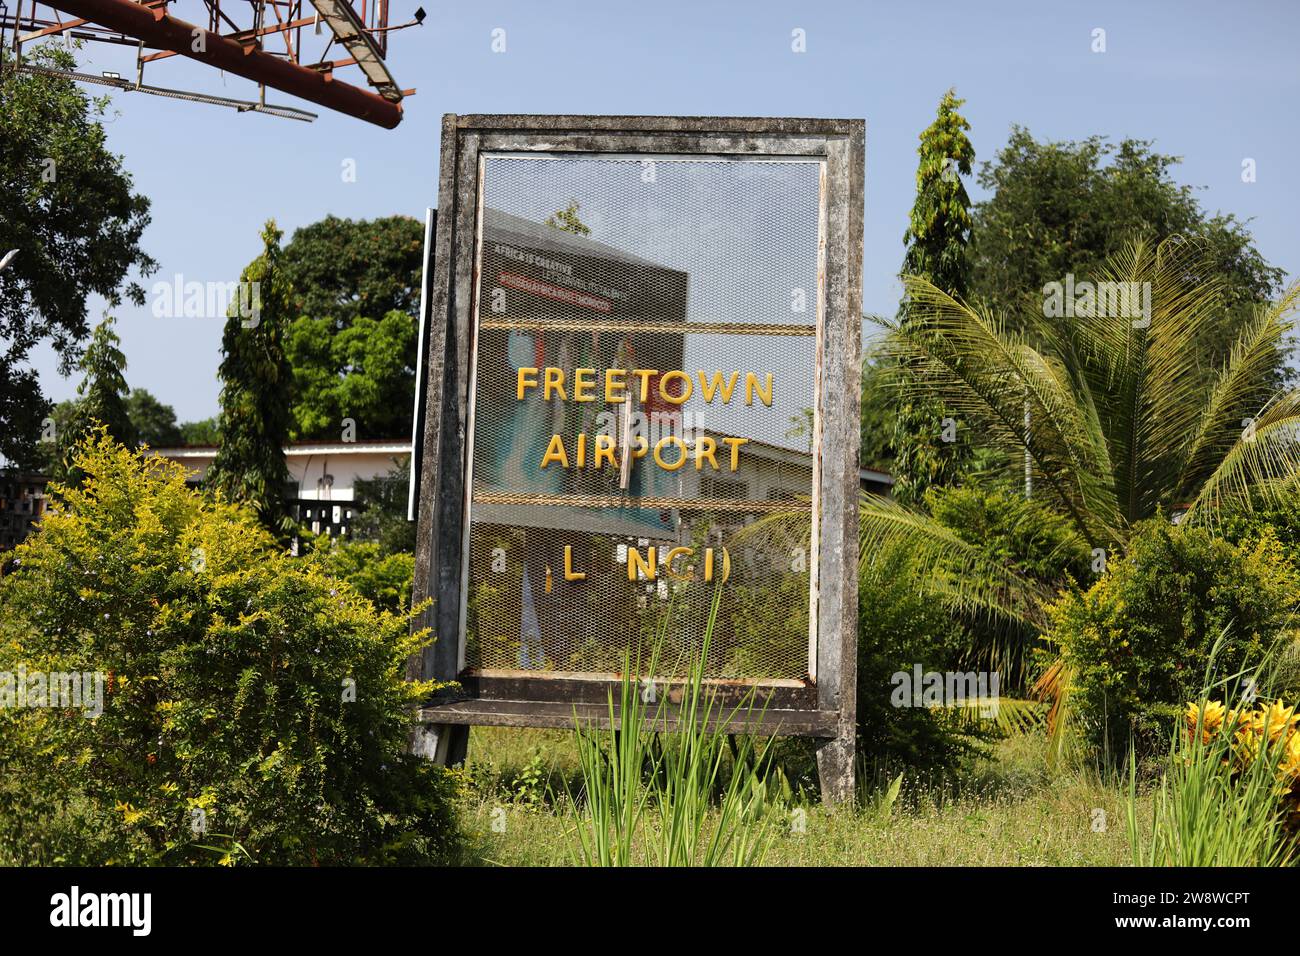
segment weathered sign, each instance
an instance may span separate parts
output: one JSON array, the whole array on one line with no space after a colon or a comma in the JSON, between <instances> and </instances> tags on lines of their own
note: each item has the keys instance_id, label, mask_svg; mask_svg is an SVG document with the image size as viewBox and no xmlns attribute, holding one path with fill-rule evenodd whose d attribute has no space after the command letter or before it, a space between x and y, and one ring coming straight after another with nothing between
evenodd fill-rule
<instances>
[{"instance_id":1,"label":"weathered sign","mask_svg":"<svg viewBox=\"0 0 1300 956\"><path fill-rule=\"evenodd\" d=\"M459 690L430 703L423 713L442 759L456 759L460 727L474 722L557 727L603 714L609 683L658 645L662 673L643 676L666 681L702 657L706 678L724 694L756 687L765 730L820 737L828 794L841 796L851 781L856 573L856 524L863 127L861 121L451 116L444 121L439 226L428 285L416 594L437 600L428 620L439 639L411 673L459 682Z\"/></svg>"}]
</instances>

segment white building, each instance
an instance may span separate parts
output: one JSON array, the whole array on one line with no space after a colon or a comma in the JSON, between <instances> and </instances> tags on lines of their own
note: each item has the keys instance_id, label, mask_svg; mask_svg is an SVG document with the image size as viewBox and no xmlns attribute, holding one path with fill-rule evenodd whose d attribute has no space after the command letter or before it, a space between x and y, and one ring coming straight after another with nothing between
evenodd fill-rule
<instances>
[{"instance_id":1,"label":"white building","mask_svg":"<svg viewBox=\"0 0 1300 956\"><path fill-rule=\"evenodd\" d=\"M290 486L285 495L299 519L316 533L347 534L355 508L356 481L385 477L398 465L405 469L411 450L410 442L395 440L375 441L335 442L309 441L290 444L285 448L286 462L290 475ZM178 462L188 469L190 482L196 485L204 479L217 454L215 445L151 449L150 453Z\"/></svg>"}]
</instances>

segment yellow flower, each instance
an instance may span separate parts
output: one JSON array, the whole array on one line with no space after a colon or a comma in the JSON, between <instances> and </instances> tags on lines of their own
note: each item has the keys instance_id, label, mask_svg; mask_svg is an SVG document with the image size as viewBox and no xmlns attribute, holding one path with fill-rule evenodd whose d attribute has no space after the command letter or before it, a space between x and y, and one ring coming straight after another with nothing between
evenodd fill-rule
<instances>
[{"instance_id":1,"label":"yellow flower","mask_svg":"<svg viewBox=\"0 0 1300 956\"><path fill-rule=\"evenodd\" d=\"M1207 730L1216 731L1222 726L1226 713L1226 709L1222 703L1217 701L1211 701L1206 703L1203 724Z\"/></svg>"},{"instance_id":2,"label":"yellow flower","mask_svg":"<svg viewBox=\"0 0 1300 956\"><path fill-rule=\"evenodd\" d=\"M1189 703L1185 715L1186 721L1190 730L1194 731L1199 724L1204 731L1209 732L1217 731L1223 724L1226 712L1223 703L1216 701L1210 701L1205 704L1203 712L1200 705L1195 702Z\"/></svg>"},{"instance_id":3,"label":"yellow flower","mask_svg":"<svg viewBox=\"0 0 1300 956\"><path fill-rule=\"evenodd\" d=\"M1242 710L1238 716L1238 731L1247 731L1253 734L1262 734L1264 730L1265 713L1262 708L1258 710Z\"/></svg>"},{"instance_id":4,"label":"yellow flower","mask_svg":"<svg viewBox=\"0 0 1300 956\"><path fill-rule=\"evenodd\" d=\"M118 802L114 808L123 814L123 822L127 824L132 824L143 816L143 812L135 809L130 803Z\"/></svg>"},{"instance_id":5,"label":"yellow flower","mask_svg":"<svg viewBox=\"0 0 1300 956\"><path fill-rule=\"evenodd\" d=\"M1300 718L1296 712L1296 707L1287 708L1279 698L1267 711L1261 710L1260 718L1261 732L1267 732L1270 741L1276 742L1285 735L1290 736L1294 731L1295 725Z\"/></svg>"},{"instance_id":6,"label":"yellow flower","mask_svg":"<svg viewBox=\"0 0 1300 956\"><path fill-rule=\"evenodd\" d=\"M1300 779L1300 734L1293 734L1290 738L1283 756L1278 768L1279 774L1290 777Z\"/></svg>"},{"instance_id":7,"label":"yellow flower","mask_svg":"<svg viewBox=\"0 0 1300 956\"><path fill-rule=\"evenodd\" d=\"M1205 703L1204 709L1196 702L1189 703L1185 712L1185 720L1187 724L1189 735L1195 734L1198 726L1201 730L1201 743L1209 743L1213 734L1220 730L1223 725L1226 711L1222 703L1215 701Z\"/></svg>"}]
</instances>

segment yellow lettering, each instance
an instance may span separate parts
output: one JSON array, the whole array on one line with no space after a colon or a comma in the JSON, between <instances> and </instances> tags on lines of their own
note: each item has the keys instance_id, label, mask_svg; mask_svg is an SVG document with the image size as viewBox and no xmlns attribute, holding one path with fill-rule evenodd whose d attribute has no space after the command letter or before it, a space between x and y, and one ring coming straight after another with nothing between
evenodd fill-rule
<instances>
[{"instance_id":1,"label":"yellow lettering","mask_svg":"<svg viewBox=\"0 0 1300 956\"><path fill-rule=\"evenodd\" d=\"M605 379L605 402L613 404L622 403L625 399L626 370L619 368L611 368L606 370Z\"/></svg>"},{"instance_id":2,"label":"yellow lettering","mask_svg":"<svg viewBox=\"0 0 1300 956\"><path fill-rule=\"evenodd\" d=\"M766 387L765 391L758 383L758 378L756 374L751 372L746 372L745 384L746 396L746 405L752 405L754 394L757 393L764 405L770 407L772 403L772 373L766 373Z\"/></svg>"},{"instance_id":3,"label":"yellow lettering","mask_svg":"<svg viewBox=\"0 0 1300 956\"><path fill-rule=\"evenodd\" d=\"M686 547L675 547L668 552L666 556L665 568L669 576L679 580L685 580L690 578L690 571L680 572L674 570L674 561L679 557L685 555L689 555L693 553L693 549Z\"/></svg>"},{"instance_id":4,"label":"yellow lettering","mask_svg":"<svg viewBox=\"0 0 1300 956\"><path fill-rule=\"evenodd\" d=\"M662 438L656 443L653 454L655 462L666 471L676 471L682 467L687 457L687 449L683 440L676 436L670 435ZM661 453L666 444L675 444L680 450L680 456L674 464L670 465L665 462Z\"/></svg>"},{"instance_id":5,"label":"yellow lettering","mask_svg":"<svg viewBox=\"0 0 1300 956\"><path fill-rule=\"evenodd\" d=\"M719 468L715 455L717 446L716 441L710 437L700 436L695 439L695 467L697 471L702 470L703 462L706 458L716 472Z\"/></svg>"},{"instance_id":6,"label":"yellow lettering","mask_svg":"<svg viewBox=\"0 0 1300 956\"><path fill-rule=\"evenodd\" d=\"M679 405L684 403L691 397L693 386L690 378L685 372L678 370L671 370L664 373L659 379L659 394L667 402ZM678 380L684 383L684 387L682 391L675 393L669 389L669 382Z\"/></svg>"},{"instance_id":7,"label":"yellow lettering","mask_svg":"<svg viewBox=\"0 0 1300 956\"><path fill-rule=\"evenodd\" d=\"M593 400L592 391L594 384L595 368L578 368L574 370L573 389L573 400L577 402L588 402Z\"/></svg>"},{"instance_id":8,"label":"yellow lettering","mask_svg":"<svg viewBox=\"0 0 1300 956\"><path fill-rule=\"evenodd\" d=\"M738 465L739 449L741 445L748 443L751 440L747 438L741 438L726 436L721 440L731 448L730 467L730 471L734 472L737 471Z\"/></svg>"},{"instance_id":9,"label":"yellow lettering","mask_svg":"<svg viewBox=\"0 0 1300 956\"><path fill-rule=\"evenodd\" d=\"M578 572L573 570L572 555L572 545L565 545L564 554L564 574L565 580L571 581L580 580L584 580L587 576L586 572Z\"/></svg>"},{"instance_id":10,"label":"yellow lettering","mask_svg":"<svg viewBox=\"0 0 1300 956\"><path fill-rule=\"evenodd\" d=\"M536 387L538 369L534 367L520 367L517 373L517 400L523 400L527 388L532 387Z\"/></svg>"},{"instance_id":11,"label":"yellow lettering","mask_svg":"<svg viewBox=\"0 0 1300 956\"><path fill-rule=\"evenodd\" d=\"M615 456L615 441L612 436L604 435L597 435L595 441L593 468L600 468L603 460L607 460L611 467L617 467Z\"/></svg>"},{"instance_id":12,"label":"yellow lettering","mask_svg":"<svg viewBox=\"0 0 1300 956\"><path fill-rule=\"evenodd\" d=\"M647 550L647 559L643 559L635 548L629 547L627 553L628 581L637 581L642 574L650 580L656 580L657 574L657 560L656 547L650 546Z\"/></svg>"},{"instance_id":13,"label":"yellow lettering","mask_svg":"<svg viewBox=\"0 0 1300 956\"><path fill-rule=\"evenodd\" d=\"M704 565L704 582L711 582L715 574L715 550L711 547L706 549ZM724 547L722 551L722 569L719 583L725 583L730 576L731 564L728 550Z\"/></svg>"},{"instance_id":14,"label":"yellow lettering","mask_svg":"<svg viewBox=\"0 0 1300 956\"><path fill-rule=\"evenodd\" d=\"M552 391L557 392L560 400L566 400L567 396L564 387L566 375L562 369L551 367L547 367L544 372L543 398L548 401L552 398Z\"/></svg>"},{"instance_id":15,"label":"yellow lettering","mask_svg":"<svg viewBox=\"0 0 1300 956\"><path fill-rule=\"evenodd\" d=\"M640 385L639 398L642 403L647 402L649 391L649 379L656 374L658 370L648 369L633 369L632 374L640 379Z\"/></svg>"},{"instance_id":16,"label":"yellow lettering","mask_svg":"<svg viewBox=\"0 0 1300 956\"><path fill-rule=\"evenodd\" d=\"M702 395L705 401L711 403L715 393L721 390L721 399L723 403L729 403L733 391L738 379L739 371L732 371L730 379L724 382L721 370L714 372L711 379L706 380L704 370L697 371Z\"/></svg>"},{"instance_id":17,"label":"yellow lettering","mask_svg":"<svg viewBox=\"0 0 1300 956\"><path fill-rule=\"evenodd\" d=\"M546 452L541 462L540 467L544 468L554 461L558 461L562 467L567 469L569 467L567 455L561 435L555 434L551 439Z\"/></svg>"},{"instance_id":18,"label":"yellow lettering","mask_svg":"<svg viewBox=\"0 0 1300 956\"><path fill-rule=\"evenodd\" d=\"M587 435L580 432L577 438L576 461L576 467L581 468L585 466L586 452L586 443Z\"/></svg>"}]
</instances>

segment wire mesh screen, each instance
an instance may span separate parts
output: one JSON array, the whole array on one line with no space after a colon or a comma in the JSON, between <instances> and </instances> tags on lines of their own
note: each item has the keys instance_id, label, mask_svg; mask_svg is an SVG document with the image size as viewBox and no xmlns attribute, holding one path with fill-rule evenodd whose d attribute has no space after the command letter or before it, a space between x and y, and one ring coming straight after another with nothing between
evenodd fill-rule
<instances>
[{"instance_id":1,"label":"wire mesh screen","mask_svg":"<svg viewBox=\"0 0 1300 956\"><path fill-rule=\"evenodd\" d=\"M813 555L810 534L816 472L816 395L823 165L819 161L490 155L483 158L471 421L471 472L466 585L466 667L479 672L526 671L554 675L618 673L628 653L660 640L665 674L699 653L715 597L717 610L706 662L707 677L802 681L810 674Z\"/></svg>"}]
</instances>

